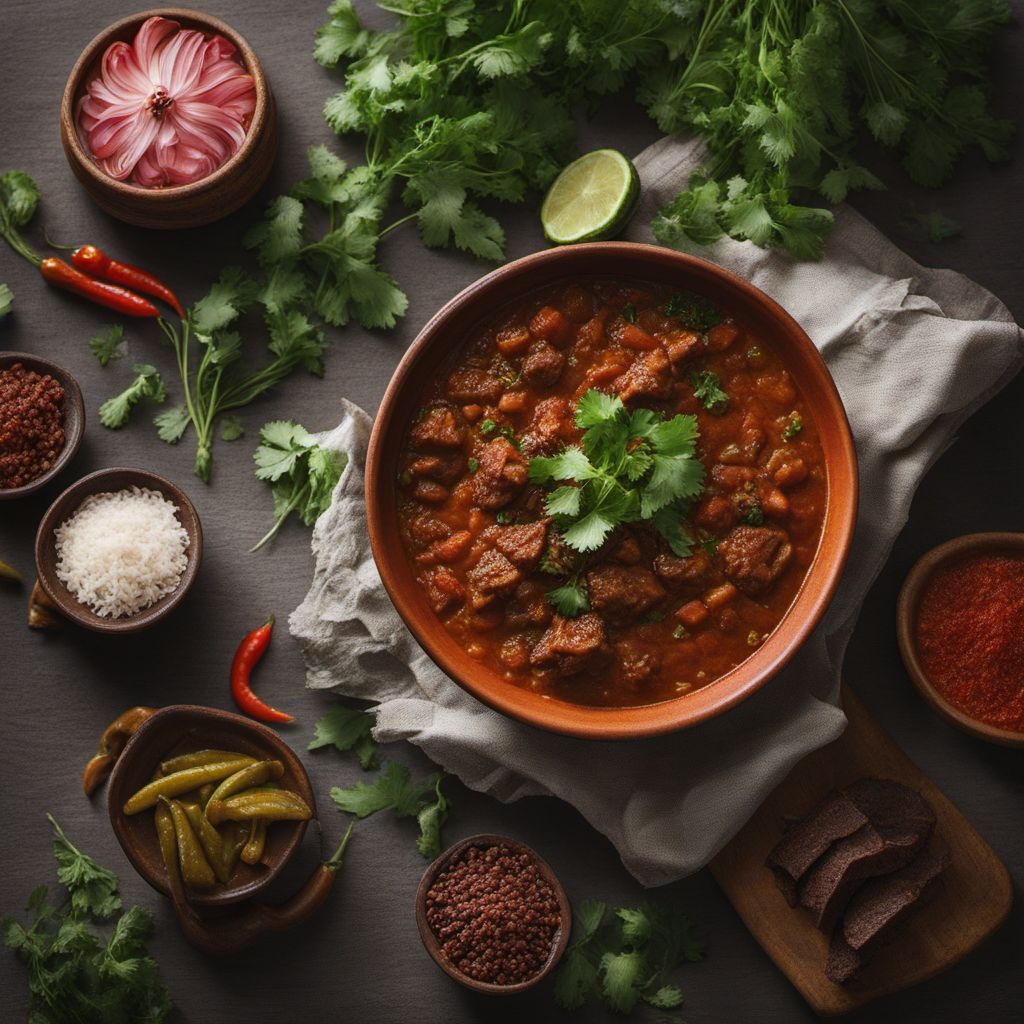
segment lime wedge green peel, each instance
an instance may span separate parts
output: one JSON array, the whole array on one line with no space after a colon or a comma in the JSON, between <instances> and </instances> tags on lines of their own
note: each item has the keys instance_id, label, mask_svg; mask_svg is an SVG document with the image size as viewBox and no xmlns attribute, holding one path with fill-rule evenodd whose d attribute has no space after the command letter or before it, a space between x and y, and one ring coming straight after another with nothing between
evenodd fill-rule
<instances>
[{"instance_id":1,"label":"lime wedge green peel","mask_svg":"<svg viewBox=\"0 0 1024 1024\"><path fill-rule=\"evenodd\" d=\"M611 149L599 149L583 155L563 169L548 191L541 209L541 220L546 238L554 244L566 244L610 238L623 228L632 213L639 195L638 175L631 161L618 151Z\"/></svg>"}]
</instances>

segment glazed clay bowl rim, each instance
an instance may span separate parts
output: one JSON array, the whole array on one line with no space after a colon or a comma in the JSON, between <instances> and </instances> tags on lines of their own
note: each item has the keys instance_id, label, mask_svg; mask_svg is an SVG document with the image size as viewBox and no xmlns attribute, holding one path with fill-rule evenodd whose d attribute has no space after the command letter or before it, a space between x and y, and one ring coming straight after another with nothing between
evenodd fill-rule
<instances>
[{"instance_id":1,"label":"glazed clay bowl rim","mask_svg":"<svg viewBox=\"0 0 1024 1024\"><path fill-rule=\"evenodd\" d=\"M13 500L30 495L43 487L58 475L75 456L83 439L85 427L85 409L81 388L74 376L65 368L44 358L29 353L0 350L0 369L6 369L16 363L22 363L28 370L52 376L61 386L65 392L64 413L65 445L55 462L45 473L19 488L0 488L0 501Z\"/></svg>"},{"instance_id":2,"label":"glazed clay bowl rim","mask_svg":"<svg viewBox=\"0 0 1024 1024\"><path fill-rule=\"evenodd\" d=\"M1024 533L1004 532L983 532L963 535L943 543L926 552L914 565L904 580L897 602L897 630L900 653L905 667L919 693L932 708L949 723L982 740L1010 747L1024 748L1024 733L993 726L972 717L948 702L934 687L921 663L914 634L921 599L925 590L938 571L972 554L1008 552L1024 559Z\"/></svg>"},{"instance_id":3,"label":"glazed clay bowl rim","mask_svg":"<svg viewBox=\"0 0 1024 1024\"><path fill-rule=\"evenodd\" d=\"M687 728L728 710L759 689L792 658L823 616L836 589L852 539L858 503L857 461L851 432L839 393L821 356L801 327L783 308L749 282L707 260L657 246L622 242L605 242L559 247L538 252L500 267L465 288L430 319L407 350L390 381L373 424L365 470L367 522L372 552L382 581L394 605L422 648L448 676L473 696L499 712L548 731L588 739L612 740L645 738ZM617 277L673 283L726 303L739 319L774 337L815 419L824 450L828 485L824 525L814 558L786 615L764 643L738 666L711 684L664 702L630 707L594 707L543 696L512 684L468 655L445 628L427 603L402 544L397 517L397 462L423 383L495 308L558 280L584 277Z\"/></svg>"},{"instance_id":4,"label":"glazed clay bowl rim","mask_svg":"<svg viewBox=\"0 0 1024 1024\"><path fill-rule=\"evenodd\" d=\"M268 123L272 100L263 68L255 52L243 36L218 17L188 8L160 7L125 16L101 31L86 45L72 68L65 85L60 107L60 118L68 157L101 188L155 206L164 206L214 190L228 179L250 159ZM256 105L242 145L226 162L210 175L189 184L156 188L149 188L113 178L98 166L80 135L76 115L77 104L84 91L87 77L94 73L108 46L119 39L130 43L135 30L146 20L157 16L181 23L183 28L198 28L209 34L219 34L234 45L245 71L253 78L256 91Z\"/></svg>"},{"instance_id":5,"label":"glazed clay bowl rim","mask_svg":"<svg viewBox=\"0 0 1024 1024\"><path fill-rule=\"evenodd\" d=\"M465 987L477 992L494 995L507 995L520 993L538 984L556 967L566 950L572 929L572 908L564 887L548 863L529 845L507 836L481 832L455 843L439 855L426 869L417 888L415 899L415 917L421 940L429 955L448 976ZM426 916L426 895L440 871L465 850L471 847L486 847L494 845L507 845L515 852L526 853L536 864L541 875L551 887L558 901L561 920L548 957L540 971L525 981L510 985L502 985L479 981L464 974L442 954L438 939L428 924Z\"/></svg>"},{"instance_id":6,"label":"glazed clay bowl rim","mask_svg":"<svg viewBox=\"0 0 1024 1024\"><path fill-rule=\"evenodd\" d=\"M315 796L305 767L295 751L274 731L261 723L228 711L196 705L179 704L159 708L131 737L115 764L108 782L107 805L112 829L126 856L138 874L156 890L169 897L171 892L159 854L151 812L147 810L131 816L124 815L123 805L136 789L147 783L154 767L171 751L181 746L190 732L217 738L199 742L217 749L231 748L232 735L245 737L243 744L285 764L285 778L307 803L317 820ZM222 906L248 899L274 881L300 845L309 823L305 821L275 822L268 834L268 846L273 841L275 849L273 862L258 876L242 884L226 887L219 885L211 891L188 890L189 902L201 906ZM154 831L149 858L141 854L130 820ZM160 740L163 733L175 726L173 738L166 742ZM148 763L141 771L137 771L140 760ZM161 749L154 751L156 743Z\"/></svg>"},{"instance_id":7,"label":"glazed clay bowl rim","mask_svg":"<svg viewBox=\"0 0 1024 1024\"><path fill-rule=\"evenodd\" d=\"M123 634L132 633L153 625L168 616L185 598L192 586L202 560L203 534L198 513L186 493L171 481L148 471L126 467L111 467L88 474L69 486L54 500L40 522L35 540L35 561L39 583L63 616L88 629L105 634ZM175 590L147 608L126 618L108 618L100 616L75 598L56 575L55 529L77 510L86 498L97 493L120 490L133 486L159 491L177 507L179 520L189 536L187 565Z\"/></svg>"}]
</instances>

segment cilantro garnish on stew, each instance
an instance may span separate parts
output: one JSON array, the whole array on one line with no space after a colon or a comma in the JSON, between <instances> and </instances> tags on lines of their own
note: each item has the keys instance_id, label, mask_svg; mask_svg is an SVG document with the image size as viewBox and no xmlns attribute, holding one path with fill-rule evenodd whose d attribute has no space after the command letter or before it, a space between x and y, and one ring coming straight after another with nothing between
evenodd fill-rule
<instances>
[{"instance_id":1,"label":"cilantro garnish on stew","mask_svg":"<svg viewBox=\"0 0 1024 1024\"><path fill-rule=\"evenodd\" d=\"M705 298L685 291L678 291L670 298L664 307L664 311L667 316L679 319L686 327L699 332L705 332L723 321L726 317L715 305Z\"/></svg>"},{"instance_id":2,"label":"cilantro garnish on stew","mask_svg":"<svg viewBox=\"0 0 1024 1024\"><path fill-rule=\"evenodd\" d=\"M696 398L701 401L706 410L714 414L721 414L725 412L728 406L728 395L721 387L721 381L718 375L709 371L691 372L690 381Z\"/></svg>"},{"instance_id":3,"label":"cilantro garnish on stew","mask_svg":"<svg viewBox=\"0 0 1024 1024\"><path fill-rule=\"evenodd\" d=\"M690 503L703 490L704 468L696 456L697 422L693 415L677 415L670 418L649 409L627 410L620 399L591 388L578 403L576 423L584 432L581 446L567 446L553 457L537 456L529 461L529 476L534 483L552 486L544 505L568 547L584 554L597 550L618 525L648 520L678 557L690 555L693 541L683 522ZM548 595L560 613L572 616L588 609L586 591L574 580Z\"/></svg>"}]
</instances>

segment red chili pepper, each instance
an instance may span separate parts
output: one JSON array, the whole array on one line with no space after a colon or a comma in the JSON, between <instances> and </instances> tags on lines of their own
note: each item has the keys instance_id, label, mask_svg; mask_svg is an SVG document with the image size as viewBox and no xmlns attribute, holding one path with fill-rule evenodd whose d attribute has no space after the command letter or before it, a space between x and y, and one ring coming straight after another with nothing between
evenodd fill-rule
<instances>
[{"instance_id":1,"label":"red chili pepper","mask_svg":"<svg viewBox=\"0 0 1024 1024\"><path fill-rule=\"evenodd\" d=\"M261 721L278 723L292 721L293 716L273 708L255 695L250 686L250 674L261 659L270 642L275 616L271 615L270 619L263 625L249 633L240 644L235 654L231 670L231 693L238 707L245 713Z\"/></svg>"},{"instance_id":2,"label":"red chili pepper","mask_svg":"<svg viewBox=\"0 0 1024 1024\"><path fill-rule=\"evenodd\" d=\"M90 277L59 259L50 257L40 261L38 265L41 274L48 283L86 298L97 304L114 310L125 316L159 318L161 313L150 301L125 288Z\"/></svg>"},{"instance_id":3,"label":"red chili pepper","mask_svg":"<svg viewBox=\"0 0 1024 1024\"><path fill-rule=\"evenodd\" d=\"M184 319L185 313L175 294L160 280L141 268L114 259L92 244L78 247L72 253L70 259L74 266L97 277L160 299L172 307L179 316Z\"/></svg>"}]
</instances>

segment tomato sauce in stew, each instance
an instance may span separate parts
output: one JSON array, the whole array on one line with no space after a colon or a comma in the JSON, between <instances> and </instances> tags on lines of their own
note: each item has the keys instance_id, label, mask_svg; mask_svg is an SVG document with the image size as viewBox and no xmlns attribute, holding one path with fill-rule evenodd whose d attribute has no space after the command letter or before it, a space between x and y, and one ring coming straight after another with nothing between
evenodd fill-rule
<instances>
[{"instance_id":1,"label":"tomato sauce in stew","mask_svg":"<svg viewBox=\"0 0 1024 1024\"><path fill-rule=\"evenodd\" d=\"M770 337L757 335L723 309L706 316L710 305L661 285L590 279L541 289L502 309L479 328L424 389L419 417L410 430L400 465L400 520L403 542L427 597L444 626L474 657L515 685L570 702L594 706L635 706L668 700L710 684L748 658L786 616L819 544L826 504L825 461L813 417ZM570 618L556 613L546 594L565 583L566 545L544 507L545 491L527 479L530 457L555 454L582 437L575 420L577 402L591 388L618 395L627 407L695 415L699 428L697 455L705 468L704 488L686 517L693 552L679 558L647 522L620 526L576 568L589 594L589 610ZM718 379L708 395L708 374Z\"/></svg>"}]
</instances>

